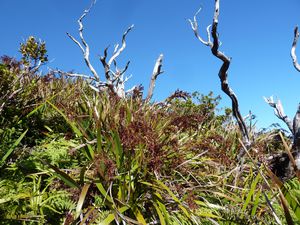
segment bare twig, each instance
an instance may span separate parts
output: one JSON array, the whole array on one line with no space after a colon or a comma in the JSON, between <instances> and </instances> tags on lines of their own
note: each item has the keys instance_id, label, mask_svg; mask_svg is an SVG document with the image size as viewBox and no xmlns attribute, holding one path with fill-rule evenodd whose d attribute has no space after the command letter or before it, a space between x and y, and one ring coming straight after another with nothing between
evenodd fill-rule
<instances>
[{"instance_id":1,"label":"bare twig","mask_svg":"<svg viewBox=\"0 0 300 225\"><path fill-rule=\"evenodd\" d=\"M215 8L212 27L211 30L211 35L213 38L213 42L209 41L211 40L209 33L208 34L208 41L204 41L200 36L198 30L198 26L196 16L200 10L197 11L194 17L194 21L189 20L195 35L198 39L202 43L210 47L213 55L220 59L223 63L219 71L219 76L221 83L221 87L223 91L231 98L232 104L233 115L236 119L241 132L243 138L243 142L247 149L249 149L251 144L250 141L247 127L240 113L239 108L238 100L235 94L228 84L227 76L228 76L227 72L229 68L230 64L230 58L220 51L219 50L219 46L220 44L217 31L219 14L219 0L215 0ZM241 148L238 158L240 160L244 156L245 152L243 148ZM209 31L210 26L208 26L206 31Z\"/></svg>"},{"instance_id":2,"label":"bare twig","mask_svg":"<svg viewBox=\"0 0 300 225\"><path fill-rule=\"evenodd\" d=\"M298 26L296 26L294 30L294 37L292 46L291 51L291 55L293 62L293 64L296 70L300 72L300 66L297 60L296 51L295 53L296 49L296 48L299 36Z\"/></svg>"},{"instance_id":3,"label":"bare twig","mask_svg":"<svg viewBox=\"0 0 300 225\"><path fill-rule=\"evenodd\" d=\"M66 72L59 70L53 70L54 73L56 73L70 77L77 77L86 79L90 79L96 81L97 81L96 78L83 74L75 73Z\"/></svg>"},{"instance_id":4,"label":"bare twig","mask_svg":"<svg viewBox=\"0 0 300 225\"><path fill-rule=\"evenodd\" d=\"M200 12L202 9L201 7L195 14L193 18L193 22L190 18L189 20L191 27L194 32L194 34L198 40L202 43L207 46L212 46L212 42L210 40L210 34L209 30L211 26L212 25L207 26L207 35L208 41L204 41L204 40L200 35L198 31L198 27L197 16Z\"/></svg>"},{"instance_id":5,"label":"bare twig","mask_svg":"<svg viewBox=\"0 0 300 225\"><path fill-rule=\"evenodd\" d=\"M273 96L272 96L268 98L264 97L265 102L269 104L273 109L274 107L274 114L280 119L285 122L291 132L293 133L293 123L287 115L285 115L283 107L281 102L278 98L277 102L274 101Z\"/></svg>"},{"instance_id":6,"label":"bare twig","mask_svg":"<svg viewBox=\"0 0 300 225\"><path fill-rule=\"evenodd\" d=\"M156 61L151 78L151 79L148 92L146 99L146 102L149 102L151 99L153 95L153 93L155 86L155 82L158 76L164 72L161 70L162 66L163 54L160 54Z\"/></svg>"},{"instance_id":7,"label":"bare twig","mask_svg":"<svg viewBox=\"0 0 300 225\"><path fill-rule=\"evenodd\" d=\"M97 80L98 81L100 80L99 76L94 68L90 62L89 57L90 51L89 46L85 40L83 36L83 31L84 27L82 21L90 11L96 2L96 0L94 0L89 8L85 10L78 20L79 28L79 34L81 42L81 43L72 36L71 34L67 33L67 34L70 38L73 41L78 45L82 52L84 57L85 62L88 67L92 73L93 75Z\"/></svg>"}]
</instances>

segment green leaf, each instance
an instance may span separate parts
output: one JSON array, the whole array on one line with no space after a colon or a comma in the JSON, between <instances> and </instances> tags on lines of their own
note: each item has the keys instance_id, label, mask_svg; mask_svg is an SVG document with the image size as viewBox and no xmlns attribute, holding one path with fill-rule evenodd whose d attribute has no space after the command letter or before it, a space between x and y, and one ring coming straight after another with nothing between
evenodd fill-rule
<instances>
[{"instance_id":1,"label":"green leaf","mask_svg":"<svg viewBox=\"0 0 300 225\"><path fill-rule=\"evenodd\" d=\"M160 223L162 225L166 225L166 224L163 214L156 203L153 203L153 207L154 206L157 213L159 217Z\"/></svg>"},{"instance_id":2,"label":"green leaf","mask_svg":"<svg viewBox=\"0 0 300 225\"><path fill-rule=\"evenodd\" d=\"M180 201L168 187L162 182L158 180L156 180L157 183L164 189L165 189L172 198L174 201L178 203L178 206L189 219L190 217L190 215L186 208L184 207Z\"/></svg>"},{"instance_id":3,"label":"green leaf","mask_svg":"<svg viewBox=\"0 0 300 225\"><path fill-rule=\"evenodd\" d=\"M110 225L112 221L113 222L115 219L115 213L110 213L104 220L99 223L99 225ZM118 212L123 213L130 208L126 206L121 207L119 210L118 208Z\"/></svg>"},{"instance_id":4,"label":"green leaf","mask_svg":"<svg viewBox=\"0 0 300 225\"><path fill-rule=\"evenodd\" d=\"M114 132L113 135L112 147L115 154L116 158L117 167L119 168L123 168L123 151L121 141L119 136L117 132Z\"/></svg>"},{"instance_id":5,"label":"green leaf","mask_svg":"<svg viewBox=\"0 0 300 225\"><path fill-rule=\"evenodd\" d=\"M105 199L109 201L111 203L113 203L113 201L109 195L108 194L108 193L104 188L102 184L103 183L96 183L95 182L96 186L104 198Z\"/></svg>"},{"instance_id":6,"label":"green leaf","mask_svg":"<svg viewBox=\"0 0 300 225\"><path fill-rule=\"evenodd\" d=\"M72 178L69 175L62 171L58 168L43 160L40 160L45 164L46 164L57 173L55 174L60 178L68 185L73 188L80 188L79 184Z\"/></svg>"},{"instance_id":7,"label":"green leaf","mask_svg":"<svg viewBox=\"0 0 300 225\"><path fill-rule=\"evenodd\" d=\"M138 208L138 206L137 208L136 206L132 208L132 210L138 222L142 225L147 225L147 224L142 214Z\"/></svg>"},{"instance_id":8,"label":"green leaf","mask_svg":"<svg viewBox=\"0 0 300 225\"><path fill-rule=\"evenodd\" d=\"M84 201L87 193L90 186L90 184L85 184L82 189L79 198L76 209L76 213L75 218L76 220L80 215Z\"/></svg>"},{"instance_id":9,"label":"green leaf","mask_svg":"<svg viewBox=\"0 0 300 225\"><path fill-rule=\"evenodd\" d=\"M83 136L82 132L78 129L73 121L69 120L67 116L53 104L49 101L47 100L46 102L62 116L71 127L72 129L78 137L82 137Z\"/></svg>"},{"instance_id":10,"label":"green leaf","mask_svg":"<svg viewBox=\"0 0 300 225\"><path fill-rule=\"evenodd\" d=\"M246 212L245 211L251 200L252 196L253 196L257 185L260 180L261 177L260 174L258 174L253 182L252 181L251 187L246 199L244 204L242 208L242 212Z\"/></svg>"},{"instance_id":11,"label":"green leaf","mask_svg":"<svg viewBox=\"0 0 300 225\"><path fill-rule=\"evenodd\" d=\"M20 136L13 144L2 158L0 162L0 167L2 167L7 158L8 158L19 144L26 134L28 130L27 128L27 130L20 135Z\"/></svg>"}]
</instances>

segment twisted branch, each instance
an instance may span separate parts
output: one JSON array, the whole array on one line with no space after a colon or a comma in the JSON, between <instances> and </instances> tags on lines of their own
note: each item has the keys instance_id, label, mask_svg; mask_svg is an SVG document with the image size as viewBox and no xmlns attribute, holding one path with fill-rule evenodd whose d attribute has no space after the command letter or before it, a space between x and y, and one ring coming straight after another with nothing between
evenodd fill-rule
<instances>
[{"instance_id":1,"label":"twisted branch","mask_svg":"<svg viewBox=\"0 0 300 225\"><path fill-rule=\"evenodd\" d=\"M291 50L291 55L293 63L294 66L296 70L300 72L300 66L297 60L296 51L295 53L296 49L296 48L299 36L298 26L296 26L294 30L294 37Z\"/></svg>"},{"instance_id":2,"label":"twisted branch","mask_svg":"<svg viewBox=\"0 0 300 225\"><path fill-rule=\"evenodd\" d=\"M131 25L124 33L122 37L122 44L121 48L118 48L119 45L116 45L114 50L114 54L112 56L109 60L107 64L108 64L109 67L113 61L119 56L126 47L126 37L129 32L133 29L134 25Z\"/></svg>"},{"instance_id":3,"label":"twisted branch","mask_svg":"<svg viewBox=\"0 0 300 225\"><path fill-rule=\"evenodd\" d=\"M220 69L218 74L221 82L221 87L223 92L227 94L230 98L232 102L232 107L233 115L237 121L240 130L242 134L243 139L243 143L248 150L251 144L250 141L247 127L240 113L238 100L235 94L229 85L227 79L228 75L227 72L229 68L230 64L230 58L220 51L219 50L219 41L217 29L218 25L219 11L219 0L215 0L215 7L213 21L211 31L211 35L213 39L213 42L211 42L210 34L207 32L207 36L208 41L204 41L204 39L200 37L198 30L198 25L196 16L200 11L199 9L194 17L193 21L189 20L195 35L199 41L205 45L210 47L212 54L222 61L223 63ZM239 160L245 155L245 151L242 147L238 155ZM207 28L207 31L210 29L210 24Z\"/></svg>"}]
</instances>

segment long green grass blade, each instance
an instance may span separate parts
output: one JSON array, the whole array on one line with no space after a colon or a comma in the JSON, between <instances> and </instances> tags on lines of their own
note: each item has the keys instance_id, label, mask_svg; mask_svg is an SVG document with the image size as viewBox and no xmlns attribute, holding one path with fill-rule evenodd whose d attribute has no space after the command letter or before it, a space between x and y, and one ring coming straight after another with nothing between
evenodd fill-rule
<instances>
[{"instance_id":1,"label":"long green grass blade","mask_svg":"<svg viewBox=\"0 0 300 225\"><path fill-rule=\"evenodd\" d=\"M69 175L62 171L58 168L43 160L42 162L45 164L46 164L57 173L54 175L56 175L60 178L69 186L73 188L80 188L79 184L72 178Z\"/></svg>"},{"instance_id":2,"label":"long green grass blade","mask_svg":"<svg viewBox=\"0 0 300 225\"><path fill-rule=\"evenodd\" d=\"M161 225L166 225L165 219L163 215L163 214L160 209L156 203L153 203L153 207L154 206L159 218L160 222Z\"/></svg>"},{"instance_id":3,"label":"long green grass blade","mask_svg":"<svg viewBox=\"0 0 300 225\"><path fill-rule=\"evenodd\" d=\"M142 214L138 208L137 207L133 207L132 210L138 222L142 225L147 225L147 224Z\"/></svg>"},{"instance_id":4,"label":"long green grass blade","mask_svg":"<svg viewBox=\"0 0 300 225\"><path fill-rule=\"evenodd\" d=\"M62 116L71 127L72 129L78 137L82 137L83 135L81 131L76 127L75 123L68 118L64 113L53 104L49 101L47 100L46 102Z\"/></svg>"},{"instance_id":5,"label":"long green grass blade","mask_svg":"<svg viewBox=\"0 0 300 225\"><path fill-rule=\"evenodd\" d=\"M27 130L23 132L20 136L12 145L6 153L2 158L0 162L0 167L2 167L4 163L7 159L12 153L22 140L26 134L28 130L27 128Z\"/></svg>"},{"instance_id":6,"label":"long green grass blade","mask_svg":"<svg viewBox=\"0 0 300 225\"><path fill-rule=\"evenodd\" d=\"M110 196L109 196L107 192L104 188L102 184L103 183L96 183L95 182L96 186L104 198L104 199L110 201L108 202L113 203L113 201Z\"/></svg>"},{"instance_id":7,"label":"long green grass blade","mask_svg":"<svg viewBox=\"0 0 300 225\"><path fill-rule=\"evenodd\" d=\"M156 180L157 183L164 189L165 189L175 202L178 203L178 207L182 210L187 217L190 218L190 215L186 208L184 207L180 201L168 187L162 182L158 180Z\"/></svg>"},{"instance_id":8,"label":"long green grass blade","mask_svg":"<svg viewBox=\"0 0 300 225\"><path fill-rule=\"evenodd\" d=\"M110 213L104 220L99 223L99 225L110 225L115 219L115 213ZM129 208L130 207L124 206L119 209L117 210L121 213L123 213L129 209Z\"/></svg>"},{"instance_id":9,"label":"long green grass blade","mask_svg":"<svg viewBox=\"0 0 300 225\"><path fill-rule=\"evenodd\" d=\"M259 173L254 180L251 185L251 187L248 194L242 209L242 212L246 212L245 211L251 200L253 195L254 195L255 190L258 183L261 177Z\"/></svg>"},{"instance_id":10,"label":"long green grass blade","mask_svg":"<svg viewBox=\"0 0 300 225\"><path fill-rule=\"evenodd\" d=\"M116 132L113 133L112 147L115 154L116 158L117 167L121 169L123 167L122 163L123 165L123 151L121 141L118 133Z\"/></svg>"},{"instance_id":11,"label":"long green grass blade","mask_svg":"<svg viewBox=\"0 0 300 225\"><path fill-rule=\"evenodd\" d=\"M77 201L76 214L75 219L77 219L80 215L84 201L86 197L88 190L90 186L90 184L85 184L82 189L81 194L80 194L78 202Z\"/></svg>"}]
</instances>

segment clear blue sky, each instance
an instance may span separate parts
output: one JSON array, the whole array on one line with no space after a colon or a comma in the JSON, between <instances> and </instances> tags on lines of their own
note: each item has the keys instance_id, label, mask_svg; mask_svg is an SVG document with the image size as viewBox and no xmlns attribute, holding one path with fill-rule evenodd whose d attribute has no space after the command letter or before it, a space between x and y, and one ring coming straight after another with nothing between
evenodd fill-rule
<instances>
[{"instance_id":1,"label":"clear blue sky","mask_svg":"<svg viewBox=\"0 0 300 225\"><path fill-rule=\"evenodd\" d=\"M127 74L132 74L133 78L127 84L128 89L135 84L142 83L147 91L150 76L156 59L161 52L165 56L163 69L165 73L158 78L154 98L159 101L165 98L178 88L187 91L197 91L206 94L211 90L216 94L220 94L223 98L222 105L230 107L231 103L226 95L221 92L219 79L217 75L220 64L219 60L212 56L209 48L203 45L194 37L187 19L192 17L197 9L202 5L203 9L199 17L201 32L205 35L205 28L212 20L214 0L99 0L84 21L85 27L85 36L91 48L91 61L100 73L102 69L99 58L106 46L120 42L122 34L130 24L135 24L135 28L128 36L126 49L119 59L121 64L131 59L131 64ZM287 115L293 118L300 98L299 90L300 76L293 67L291 59L289 54L293 37L293 30L295 25L300 23L300 0L239 0L221 0L219 27L220 39L222 43L221 50L233 58L229 73L229 82L239 99L242 114L246 115L250 109L257 117L259 127L266 127L275 122L280 122L273 114L272 109L264 102L262 97L271 95L278 96L282 101ZM49 67L88 73L80 51L76 45L67 37L66 32L70 32L73 36L78 37L78 27L77 20L85 8L90 5L90 0L13 0L5 1L0 1L2 29L0 37L0 55L8 55L20 58L18 51L20 42L24 41L29 35L33 35L46 41L50 62ZM298 53L300 58L300 43Z\"/></svg>"}]
</instances>

